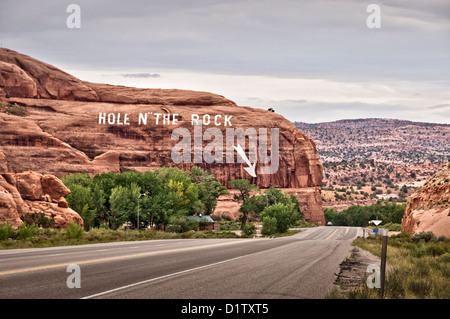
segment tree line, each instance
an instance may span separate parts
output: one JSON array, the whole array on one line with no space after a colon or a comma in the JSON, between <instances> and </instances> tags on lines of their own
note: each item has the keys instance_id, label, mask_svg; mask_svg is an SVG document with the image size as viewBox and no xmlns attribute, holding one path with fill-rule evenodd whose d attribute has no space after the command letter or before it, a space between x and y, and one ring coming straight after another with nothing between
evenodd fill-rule
<instances>
[{"instance_id":1,"label":"tree line","mask_svg":"<svg viewBox=\"0 0 450 319\"><path fill-rule=\"evenodd\" d=\"M80 214L84 221L85 229L102 226L108 228L117 229L125 223L130 222L133 228L137 228L137 213L139 207L139 228L154 225L158 228L178 216L201 214L209 215L213 212L217 204L217 198L221 195L227 193L227 188L223 186L210 174L195 166L189 171L184 171L177 168L163 168L143 173L133 171L129 171L118 174L112 173L103 173L90 177L87 173L71 174L62 178L63 183L72 191L67 197L68 205Z\"/></svg>"},{"instance_id":2,"label":"tree line","mask_svg":"<svg viewBox=\"0 0 450 319\"><path fill-rule=\"evenodd\" d=\"M365 206L354 205L338 213L334 208L324 208L325 219L327 223L331 221L334 226L367 226L370 220L382 220L384 224L391 223L396 224L400 224L404 214L406 203L400 204L380 200L376 204Z\"/></svg>"},{"instance_id":3,"label":"tree line","mask_svg":"<svg viewBox=\"0 0 450 319\"><path fill-rule=\"evenodd\" d=\"M86 173L71 174L62 178L63 183L72 191L66 198L70 207L81 215L83 219L86 231L93 227L117 229L126 223L131 223L132 228L137 228L139 209L139 228L144 228L151 225L159 229L164 225L168 231L184 232L198 227L193 220L187 219L187 215L209 215L213 213L216 207L219 195L228 194L228 189L215 180L214 176L194 165L189 172L173 167L144 172L129 171L118 174L114 173L107 173L97 174L93 177ZM302 217L300 205L295 196L286 194L277 188L272 187L259 194L259 188L245 179L237 179L229 182L229 186L238 191L234 195L234 200L240 203L240 220L244 230L252 225L246 225L249 220L260 220L263 224L263 234L269 235L278 232L286 232L288 228Z\"/></svg>"}]
</instances>

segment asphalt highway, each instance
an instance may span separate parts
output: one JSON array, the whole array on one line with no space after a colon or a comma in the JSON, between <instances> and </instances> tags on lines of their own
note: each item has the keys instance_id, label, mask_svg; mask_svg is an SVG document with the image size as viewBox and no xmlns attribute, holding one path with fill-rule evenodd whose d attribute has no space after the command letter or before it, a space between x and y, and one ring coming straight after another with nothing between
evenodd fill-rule
<instances>
[{"instance_id":1,"label":"asphalt highway","mask_svg":"<svg viewBox=\"0 0 450 319\"><path fill-rule=\"evenodd\" d=\"M352 240L361 234L360 228L323 226L304 230L293 236L276 238L234 239L189 239L140 241L47 248L5 250L0 252L0 298L29 299L64 299L81 298L148 299L152 298L165 299L198 299L216 298L243 299L274 298L280 299L321 298L331 289L340 264L350 253ZM77 265L79 270L74 270L70 265ZM67 282L80 284L75 287Z\"/></svg>"}]
</instances>

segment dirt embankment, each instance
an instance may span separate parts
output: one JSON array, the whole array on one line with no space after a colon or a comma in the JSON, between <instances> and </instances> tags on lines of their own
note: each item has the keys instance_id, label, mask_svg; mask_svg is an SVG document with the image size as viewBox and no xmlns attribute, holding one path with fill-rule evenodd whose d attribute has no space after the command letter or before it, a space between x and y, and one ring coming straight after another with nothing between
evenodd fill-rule
<instances>
[{"instance_id":1,"label":"dirt embankment","mask_svg":"<svg viewBox=\"0 0 450 319\"><path fill-rule=\"evenodd\" d=\"M340 270L338 274L334 283L338 288L340 293L346 293L356 288L362 284L365 284L364 281L370 273L365 273L369 265L374 264L380 265L380 258L358 247L354 247L351 252L349 257L340 264Z\"/></svg>"}]
</instances>

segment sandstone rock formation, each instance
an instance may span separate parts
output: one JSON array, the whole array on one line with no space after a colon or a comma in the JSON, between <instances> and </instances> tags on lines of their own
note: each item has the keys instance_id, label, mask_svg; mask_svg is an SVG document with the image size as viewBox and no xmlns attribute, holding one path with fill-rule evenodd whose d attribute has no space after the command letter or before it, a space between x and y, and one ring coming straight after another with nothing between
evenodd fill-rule
<instances>
[{"instance_id":1,"label":"sandstone rock formation","mask_svg":"<svg viewBox=\"0 0 450 319\"><path fill-rule=\"evenodd\" d=\"M294 195L301 204L300 208L305 221L312 223L316 222L321 225L325 225L325 221L323 218L323 208L315 204L321 201L321 195L320 188L314 187L306 187L302 188L280 188L286 195ZM216 209L215 208L214 215L221 217L227 217L233 219L235 219L239 217L241 213L239 212L240 204L234 200L233 196L236 191L230 189L229 194L219 196ZM251 195L257 194L257 192L252 192ZM263 193L263 189L258 193Z\"/></svg>"},{"instance_id":2,"label":"sandstone rock formation","mask_svg":"<svg viewBox=\"0 0 450 319\"><path fill-rule=\"evenodd\" d=\"M30 76L17 66L14 64L2 62L0 60L0 96L13 96L33 98L37 96L37 88L36 84Z\"/></svg>"},{"instance_id":3,"label":"sandstone rock formation","mask_svg":"<svg viewBox=\"0 0 450 319\"><path fill-rule=\"evenodd\" d=\"M104 172L120 172L128 170L146 171L165 166L177 166L183 170L197 165L215 175L216 179L226 186L229 180L245 177L262 188L269 186L298 189L296 193L306 212L305 218L325 224L320 193L322 177L322 165L319 159L314 141L280 115L265 110L239 106L222 96L205 92L196 92L183 90L141 89L93 83L82 81L50 65L8 49L0 49L0 61L15 65L28 76L35 82L37 94L35 98L18 87L16 91L8 88L2 103L16 104L26 109L28 115L23 117L0 113L0 169L6 172L19 172L30 170L60 177L71 173L86 172L92 175ZM269 128L278 128L280 133L279 168L275 174L259 175L263 165L258 158L257 177L253 179L244 169L247 164L237 162L237 153L234 163L174 163L171 157L171 150L179 141L171 138L172 131L177 127L185 128L194 136L191 118L194 113L201 118L205 115L231 116L232 128ZM128 114L130 125L117 123L110 124L99 121L100 114L111 114L115 116ZM226 128L222 120L222 126L203 125L203 133L207 128L215 127L221 130L225 146ZM173 118L173 114L177 114L178 123L161 124L163 115ZM147 125L138 125L139 114L149 114ZM161 114L159 126L155 124L155 114ZM249 152L248 142L243 146L245 153ZM269 136L268 149L270 154L271 149ZM203 147L210 142L203 140Z\"/></svg>"},{"instance_id":4,"label":"sandstone rock formation","mask_svg":"<svg viewBox=\"0 0 450 319\"><path fill-rule=\"evenodd\" d=\"M431 231L437 236L441 235L450 236L450 163L443 165L442 169L425 182L425 184L416 191L417 192L408 198L405 214L402 220L402 231L407 232L412 234L424 231Z\"/></svg>"},{"instance_id":5,"label":"sandstone rock formation","mask_svg":"<svg viewBox=\"0 0 450 319\"><path fill-rule=\"evenodd\" d=\"M78 224L83 225L83 221L79 214L68 207L67 202L65 198L70 192L59 179L51 175L44 175L29 171L17 174L9 173L0 174L0 225L9 222L14 228L18 228L23 222L21 218L34 213L44 213L46 217L54 221L54 228L66 228L70 221Z\"/></svg>"}]
</instances>

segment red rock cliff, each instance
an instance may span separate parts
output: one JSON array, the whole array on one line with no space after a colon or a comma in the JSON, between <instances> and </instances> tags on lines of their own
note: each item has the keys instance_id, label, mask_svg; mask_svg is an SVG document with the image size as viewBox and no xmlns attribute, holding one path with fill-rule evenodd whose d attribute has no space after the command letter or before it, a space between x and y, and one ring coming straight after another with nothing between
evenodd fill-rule
<instances>
[{"instance_id":1,"label":"red rock cliff","mask_svg":"<svg viewBox=\"0 0 450 319\"><path fill-rule=\"evenodd\" d=\"M7 172L20 172L28 170L59 176L79 172L98 173L131 170L145 171L164 166L176 166L171 158L171 149L178 141L171 139L171 132L178 127L186 128L193 134L191 114L232 116L231 122L233 128L273 128L278 128L280 145L279 168L275 174L259 175L261 163L257 164L257 178L252 178L244 169L245 165L241 163L203 163L198 165L215 175L218 181L226 185L228 181L239 178L246 178L261 187L296 188L295 193L303 205L307 220L324 224L324 218L319 187L322 180L322 165L319 159L314 141L280 115L265 110L238 106L233 102L219 95L209 93L181 90L141 89L93 83L82 81L50 65L8 49L0 49L0 98L6 103L16 104L26 110L27 116L17 116L0 112L0 169ZM140 113L178 114L178 125L136 125ZM129 114L131 125L99 125L99 113ZM210 127L218 127L222 132L225 140L226 126L203 126L203 131ZM177 166L186 169L195 164L182 164ZM245 152L250 152L246 142ZM203 147L210 142L204 140Z\"/></svg>"},{"instance_id":2,"label":"red rock cliff","mask_svg":"<svg viewBox=\"0 0 450 319\"><path fill-rule=\"evenodd\" d=\"M421 187L411 196L407 200L407 205L405 210L405 214L402 220L402 231L407 232L412 234L424 231L431 231L437 236L441 235L450 236L450 163L443 165L443 169L438 172L434 175Z\"/></svg>"}]
</instances>

